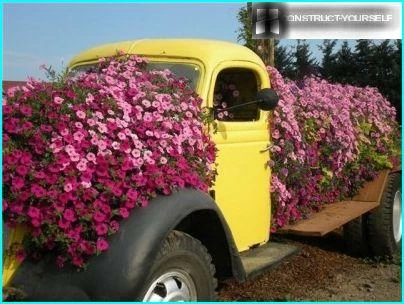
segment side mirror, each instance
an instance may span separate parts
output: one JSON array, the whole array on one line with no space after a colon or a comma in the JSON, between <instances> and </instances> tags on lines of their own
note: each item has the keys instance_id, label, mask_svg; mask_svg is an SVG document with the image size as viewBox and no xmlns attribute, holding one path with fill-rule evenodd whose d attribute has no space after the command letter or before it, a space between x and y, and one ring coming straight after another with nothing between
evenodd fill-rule
<instances>
[{"instance_id":1,"label":"side mirror","mask_svg":"<svg viewBox=\"0 0 404 304\"><path fill-rule=\"evenodd\" d=\"M257 96L257 102L260 109L266 111L270 111L275 109L278 103L279 99L279 98L277 94L273 89L265 88L258 91Z\"/></svg>"}]
</instances>

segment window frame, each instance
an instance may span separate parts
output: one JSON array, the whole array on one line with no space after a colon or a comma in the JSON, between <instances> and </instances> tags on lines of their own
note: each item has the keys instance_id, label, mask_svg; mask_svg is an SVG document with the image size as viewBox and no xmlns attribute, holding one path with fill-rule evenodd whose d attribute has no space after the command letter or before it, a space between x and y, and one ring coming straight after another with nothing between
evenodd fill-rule
<instances>
[{"instance_id":1,"label":"window frame","mask_svg":"<svg viewBox=\"0 0 404 304\"><path fill-rule=\"evenodd\" d=\"M256 77L257 83L257 89L260 90L264 88L270 88L269 80L269 76L267 72L264 67L253 62L245 61L224 61L217 65L214 70L211 77L207 103L209 107L213 110L214 106L213 104L214 94L214 90L217 79L221 71L226 70L224 69L239 68L246 69L252 71ZM259 119L254 121L255 120L242 121L220 120L215 119L218 126L218 131L225 131L229 127L237 129L255 129L255 127L267 122L267 115L265 115L266 111L259 110Z\"/></svg>"}]
</instances>

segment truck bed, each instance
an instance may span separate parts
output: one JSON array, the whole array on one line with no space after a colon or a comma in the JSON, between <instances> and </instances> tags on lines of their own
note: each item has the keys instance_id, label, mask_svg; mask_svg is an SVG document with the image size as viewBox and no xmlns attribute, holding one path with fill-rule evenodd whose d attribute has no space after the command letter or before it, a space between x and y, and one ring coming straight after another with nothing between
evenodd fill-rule
<instances>
[{"instance_id":1,"label":"truck bed","mask_svg":"<svg viewBox=\"0 0 404 304\"><path fill-rule=\"evenodd\" d=\"M367 212L369 212L378 207L387 179L390 170L385 170L380 172L376 179L370 182L366 183L357 196L353 197L351 200L342 201L327 205L324 209L317 213L313 214L310 218L298 221L283 227L277 233L283 233L308 236L322 236L338 228Z\"/></svg>"}]
</instances>

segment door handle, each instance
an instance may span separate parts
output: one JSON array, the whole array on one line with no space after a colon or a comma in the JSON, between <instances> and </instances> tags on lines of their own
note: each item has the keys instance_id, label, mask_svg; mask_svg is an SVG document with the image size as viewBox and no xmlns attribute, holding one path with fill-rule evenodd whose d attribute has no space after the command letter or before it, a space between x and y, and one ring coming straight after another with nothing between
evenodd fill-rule
<instances>
[{"instance_id":1,"label":"door handle","mask_svg":"<svg viewBox=\"0 0 404 304\"><path fill-rule=\"evenodd\" d=\"M261 152L261 153L269 151L273 146L273 144L267 144L266 148L259 151Z\"/></svg>"}]
</instances>

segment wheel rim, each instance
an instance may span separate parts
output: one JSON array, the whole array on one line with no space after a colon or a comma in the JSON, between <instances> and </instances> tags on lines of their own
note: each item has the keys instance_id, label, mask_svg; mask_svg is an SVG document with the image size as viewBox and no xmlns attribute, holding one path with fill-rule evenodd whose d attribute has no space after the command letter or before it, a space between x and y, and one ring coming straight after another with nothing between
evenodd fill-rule
<instances>
[{"instance_id":1,"label":"wheel rim","mask_svg":"<svg viewBox=\"0 0 404 304\"><path fill-rule=\"evenodd\" d=\"M393 207L393 231L395 242L398 243L401 241L402 235L402 218L401 195L401 191L397 191L395 194L394 198Z\"/></svg>"},{"instance_id":2,"label":"wheel rim","mask_svg":"<svg viewBox=\"0 0 404 304\"><path fill-rule=\"evenodd\" d=\"M182 270L177 269L166 273L162 275L152 282L146 293L144 297L143 302L180 302L197 301L197 297L195 284L193 280L189 274Z\"/></svg>"}]
</instances>

